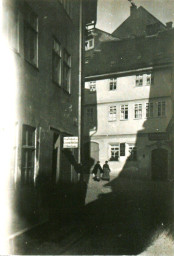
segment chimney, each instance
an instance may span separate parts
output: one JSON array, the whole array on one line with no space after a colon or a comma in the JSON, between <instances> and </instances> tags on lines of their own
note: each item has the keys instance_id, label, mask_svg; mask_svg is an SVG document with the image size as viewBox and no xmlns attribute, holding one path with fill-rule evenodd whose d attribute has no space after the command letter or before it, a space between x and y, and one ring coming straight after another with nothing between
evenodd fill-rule
<instances>
[{"instance_id":1,"label":"chimney","mask_svg":"<svg viewBox=\"0 0 174 256\"><path fill-rule=\"evenodd\" d=\"M132 1L130 9L130 14L131 16L134 15L137 10L137 7Z\"/></svg>"},{"instance_id":2,"label":"chimney","mask_svg":"<svg viewBox=\"0 0 174 256\"><path fill-rule=\"evenodd\" d=\"M166 23L166 27L167 29L171 29L173 24L173 22L171 21Z\"/></svg>"}]
</instances>

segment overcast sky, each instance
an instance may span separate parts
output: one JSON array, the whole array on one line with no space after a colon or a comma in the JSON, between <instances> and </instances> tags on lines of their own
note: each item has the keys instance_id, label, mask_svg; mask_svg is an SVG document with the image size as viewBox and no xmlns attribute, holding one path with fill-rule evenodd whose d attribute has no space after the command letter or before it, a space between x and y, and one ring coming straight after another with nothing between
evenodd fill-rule
<instances>
[{"instance_id":1,"label":"overcast sky","mask_svg":"<svg viewBox=\"0 0 174 256\"><path fill-rule=\"evenodd\" d=\"M130 15L130 9L131 3L127 0L98 0L97 22L97 23L96 27L100 29L108 32L111 33ZM142 6L146 9L157 18L164 23L168 22L169 21L173 21L174 23L174 0L134 0L134 3L138 6L136 7Z\"/></svg>"}]
</instances>

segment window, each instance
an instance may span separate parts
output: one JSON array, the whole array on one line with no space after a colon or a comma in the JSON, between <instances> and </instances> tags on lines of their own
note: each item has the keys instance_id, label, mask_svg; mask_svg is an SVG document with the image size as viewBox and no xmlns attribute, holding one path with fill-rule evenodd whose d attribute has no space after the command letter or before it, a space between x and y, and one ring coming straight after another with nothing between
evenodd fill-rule
<instances>
[{"instance_id":1,"label":"window","mask_svg":"<svg viewBox=\"0 0 174 256\"><path fill-rule=\"evenodd\" d=\"M5 14L7 18L7 20L5 20L5 29L7 33L7 37L9 44L10 47L17 52L19 52L19 12L17 11L15 12L9 9L5 10L6 13Z\"/></svg>"},{"instance_id":2,"label":"window","mask_svg":"<svg viewBox=\"0 0 174 256\"><path fill-rule=\"evenodd\" d=\"M133 145L130 144L129 147L129 155L128 160L131 161L136 161L137 159L137 148Z\"/></svg>"},{"instance_id":3,"label":"window","mask_svg":"<svg viewBox=\"0 0 174 256\"><path fill-rule=\"evenodd\" d=\"M30 11L28 15L27 19L24 24L24 56L27 61L36 66L38 65L38 19L36 15L31 11Z\"/></svg>"},{"instance_id":4,"label":"window","mask_svg":"<svg viewBox=\"0 0 174 256\"><path fill-rule=\"evenodd\" d=\"M88 40L85 42L85 49L86 51L94 48L94 39L93 38Z\"/></svg>"},{"instance_id":5,"label":"window","mask_svg":"<svg viewBox=\"0 0 174 256\"><path fill-rule=\"evenodd\" d=\"M152 74L147 74L146 77L146 85L149 86L153 84L153 79L154 81L153 76Z\"/></svg>"},{"instance_id":6,"label":"window","mask_svg":"<svg viewBox=\"0 0 174 256\"><path fill-rule=\"evenodd\" d=\"M64 50L63 59L63 87L66 91L70 93L70 89L71 75L71 56L66 52L68 51Z\"/></svg>"},{"instance_id":7,"label":"window","mask_svg":"<svg viewBox=\"0 0 174 256\"><path fill-rule=\"evenodd\" d=\"M146 103L146 118L150 118L153 117L153 103L152 102L150 103Z\"/></svg>"},{"instance_id":8,"label":"window","mask_svg":"<svg viewBox=\"0 0 174 256\"><path fill-rule=\"evenodd\" d=\"M90 84L90 92L95 92L96 90L96 81L91 81Z\"/></svg>"},{"instance_id":9,"label":"window","mask_svg":"<svg viewBox=\"0 0 174 256\"><path fill-rule=\"evenodd\" d=\"M52 60L52 77L53 81L59 85L61 85L61 47L59 43L54 39L53 38L53 43Z\"/></svg>"},{"instance_id":10,"label":"window","mask_svg":"<svg viewBox=\"0 0 174 256\"><path fill-rule=\"evenodd\" d=\"M110 148L110 161L119 161L119 145L111 145Z\"/></svg>"},{"instance_id":11,"label":"window","mask_svg":"<svg viewBox=\"0 0 174 256\"><path fill-rule=\"evenodd\" d=\"M87 108L87 121L90 123L88 124L93 124L94 122L94 109L92 107L88 107L90 108Z\"/></svg>"},{"instance_id":12,"label":"window","mask_svg":"<svg viewBox=\"0 0 174 256\"><path fill-rule=\"evenodd\" d=\"M142 104L135 104L134 109L134 118L137 119L141 119L142 117Z\"/></svg>"},{"instance_id":13,"label":"window","mask_svg":"<svg viewBox=\"0 0 174 256\"><path fill-rule=\"evenodd\" d=\"M110 78L110 90L116 90L117 88L117 79L116 78L112 78L111 80Z\"/></svg>"},{"instance_id":14,"label":"window","mask_svg":"<svg viewBox=\"0 0 174 256\"><path fill-rule=\"evenodd\" d=\"M120 119L123 120L128 120L128 105L121 105L121 114Z\"/></svg>"},{"instance_id":15,"label":"window","mask_svg":"<svg viewBox=\"0 0 174 256\"><path fill-rule=\"evenodd\" d=\"M139 86L137 87L143 86L143 75L137 75L136 78L136 86Z\"/></svg>"},{"instance_id":16,"label":"window","mask_svg":"<svg viewBox=\"0 0 174 256\"><path fill-rule=\"evenodd\" d=\"M116 106L110 106L109 109L109 121L115 121L116 119L117 110L116 112Z\"/></svg>"},{"instance_id":17,"label":"window","mask_svg":"<svg viewBox=\"0 0 174 256\"><path fill-rule=\"evenodd\" d=\"M158 102L158 117L162 117L166 115L166 102L164 101L160 101L162 102Z\"/></svg>"},{"instance_id":18,"label":"window","mask_svg":"<svg viewBox=\"0 0 174 256\"><path fill-rule=\"evenodd\" d=\"M33 184L34 180L35 154L36 150L35 139L35 128L32 127L27 125L23 125L22 142L22 161L21 178L22 184L29 184L27 185Z\"/></svg>"}]
</instances>

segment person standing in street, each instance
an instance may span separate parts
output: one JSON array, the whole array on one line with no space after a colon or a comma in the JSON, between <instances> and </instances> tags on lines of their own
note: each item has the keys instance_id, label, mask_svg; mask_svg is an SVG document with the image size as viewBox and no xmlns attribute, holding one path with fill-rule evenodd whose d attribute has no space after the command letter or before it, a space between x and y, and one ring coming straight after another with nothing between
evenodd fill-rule
<instances>
[{"instance_id":1,"label":"person standing in street","mask_svg":"<svg viewBox=\"0 0 174 256\"><path fill-rule=\"evenodd\" d=\"M99 181L100 181L101 177L101 173L103 173L102 166L101 168L100 161L96 161L98 162L96 163L92 172L95 176L94 175L94 180Z\"/></svg>"},{"instance_id":2,"label":"person standing in street","mask_svg":"<svg viewBox=\"0 0 174 256\"><path fill-rule=\"evenodd\" d=\"M103 166L103 174L102 179L105 180L109 181L110 179L110 170L111 172L109 165L108 166L108 161L105 161L105 164Z\"/></svg>"}]
</instances>

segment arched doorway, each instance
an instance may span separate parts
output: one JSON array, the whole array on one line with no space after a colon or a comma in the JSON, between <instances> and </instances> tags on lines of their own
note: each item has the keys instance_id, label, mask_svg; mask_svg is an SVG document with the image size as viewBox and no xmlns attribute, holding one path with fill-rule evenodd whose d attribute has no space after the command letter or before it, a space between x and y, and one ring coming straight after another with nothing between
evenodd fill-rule
<instances>
[{"instance_id":1,"label":"arched doorway","mask_svg":"<svg viewBox=\"0 0 174 256\"><path fill-rule=\"evenodd\" d=\"M154 149L151 154L151 169L152 179L155 180L165 180L167 179L168 169L168 150L164 149Z\"/></svg>"}]
</instances>

